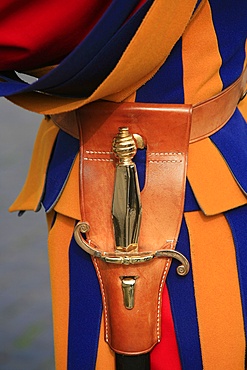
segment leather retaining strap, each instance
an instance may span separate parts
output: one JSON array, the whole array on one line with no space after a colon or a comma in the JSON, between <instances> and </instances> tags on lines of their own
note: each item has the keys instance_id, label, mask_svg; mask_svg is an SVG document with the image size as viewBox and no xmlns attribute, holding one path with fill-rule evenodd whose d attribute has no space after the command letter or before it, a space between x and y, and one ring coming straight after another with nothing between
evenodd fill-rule
<instances>
[{"instance_id":1,"label":"leather retaining strap","mask_svg":"<svg viewBox=\"0 0 247 370\"><path fill-rule=\"evenodd\" d=\"M230 118L233 114L239 101L244 94L247 81L247 66L240 77L231 85L226 89L209 99L193 106L190 138L190 142L195 142L211 135L221 128ZM76 111L70 111L72 112L63 113L51 116L52 120L62 129L74 137L79 138L78 128L76 120ZM141 107L154 108L153 114L155 114L155 108L163 105L161 104L126 103L106 103L108 104L112 104L112 109L121 104L122 107L128 109L132 109L139 106ZM105 102L98 102L92 103L95 107L95 109L100 109L104 110L104 106Z\"/></svg>"}]
</instances>

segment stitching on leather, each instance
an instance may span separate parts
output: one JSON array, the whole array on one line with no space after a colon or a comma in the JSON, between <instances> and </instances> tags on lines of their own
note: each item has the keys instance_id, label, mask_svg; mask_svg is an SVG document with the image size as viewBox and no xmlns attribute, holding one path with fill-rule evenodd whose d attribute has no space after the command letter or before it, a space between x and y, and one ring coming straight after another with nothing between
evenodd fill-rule
<instances>
[{"instance_id":1,"label":"stitching on leather","mask_svg":"<svg viewBox=\"0 0 247 370\"><path fill-rule=\"evenodd\" d=\"M87 161L96 161L109 162L113 162L113 159L99 158L92 158L84 157L84 160Z\"/></svg>"},{"instance_id":2,"label":"stitching on leather","mask_svg":"<svg viewBox=\"0 0 247 370\"><path fill-rule=\"evenodd\" d=\"M183 153L181 152L152 152L148 154L150 155L149 156L155 155L156 156L172 155L183 155Z\"/></svg>"},{"instance_id":3,"label":"stitching on leather","mask_svg":"<svg viewBox=\"0 0 247 370\"><path fill-rule=\"evenodd\" d=\"M159 343L161 339L160 334L160 318L161 302L161 298L163 287L165 281L166 275L167 275L170 262L170 258L168 258L166 264L165 269L163 274L162 279L159 290L158 297L158 301L157 318L157 336Z\"/></svg>"},{"instance_id":4,"label":"stitching on leather","mask_svg":"<svg viewBox=\"0 0 247 370\"><path fill-rule=\"evenodd\" d=\"M88 154L109 154L110 155L114 153L110 151L99 151L89 150L84 151Z\"/></svg>"},{"instance_id":5,"label":"stitching on leather","mask_svg":"<svg viewBox=\"0 0 247 370\"><path fill-rule=\"evenodd\" d=\"M104 310L105 318L105 339L108 343L109 338L108 335L108 318L106 302L106 298L105 293L104 286L100 271L98 266L97 261L95 261L96 271L97 269L98 278L99 278L102 289L102 294Z\"/></svg>"},{"instance_id":6,"label":"stitching on leather","mask_svg":"<svg viewBox=\"0 0 247 370\"><path fill-rule=\"evenodd\" d=\"M183 160L149 160L150 163L179 163L183 162Z\"/></svg>"}]
</instances>

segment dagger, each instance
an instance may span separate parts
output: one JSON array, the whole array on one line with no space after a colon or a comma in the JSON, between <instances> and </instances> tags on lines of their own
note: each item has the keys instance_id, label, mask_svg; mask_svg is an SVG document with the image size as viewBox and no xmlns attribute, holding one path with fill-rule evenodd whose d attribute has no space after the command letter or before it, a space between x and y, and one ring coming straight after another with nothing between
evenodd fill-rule
<instances>
[{"instance_id":1,"label":"dagger","mask_svg":"<svg viewBox=\"0 0 247 370\"><path fill-rule=\"evenodd\" d=\"M116 172L114 190L112 205L112 216L115 240L115 247L116 251L129 253L134 252L138 252L138 241L140 230L142 210L138 177L135 163L132 160L137 150L137 146L133 136L130 133L128 127L120 127L117 135L113 141L113 151L118 159L116 167ZM125 355L116 353L116 370L150 370L150 362L149 353L138 355ZM134 306L134 295L135 283L139 276L121 276L124 304L126 309L132 309Z\"/></svg>"}]
</instances>

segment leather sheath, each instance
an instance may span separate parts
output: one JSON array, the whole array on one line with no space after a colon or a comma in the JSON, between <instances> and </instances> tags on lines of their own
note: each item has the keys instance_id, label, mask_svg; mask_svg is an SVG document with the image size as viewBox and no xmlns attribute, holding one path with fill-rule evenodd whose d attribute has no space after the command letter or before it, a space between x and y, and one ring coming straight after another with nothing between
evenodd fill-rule
<instances>
[{"instance_id":1,"label":"leather sheath","mask_svg":"<svg viewBox=\"0 0 247 370\"><path fill-rule=\"evenodd\" d=\"M80 144L81 213L82 219L90 225L90 230L87 234L87 240L101 251L115 252L115 244L111 211L114 183L116 160L112 152L112 140L117 133L119 127L128 127L131 133L141 135L146 145L146 177L145 186L141 194L142 210L142 218L139 241L139 252L146 252L175 248L180 228L183 211L186 175L187 159L191 119L191 105L158 106L152 109L142 106L106 103L91 104L76 111L76 119L81 131ZM162 290L171 263L170 258L155 258L151 261L134 265L115 265L107 263L97 258L92 258L97 273L101 289L104 308L105 324L105 338L113 350L119 353L130 354L138 354L148 352L160 340L161 334L160 327L162 296ZM135 301L134 308L129 310L124 306L121 282L120 276L133 276L138 277L135 284Z\"/></svg>"}]
</instances>

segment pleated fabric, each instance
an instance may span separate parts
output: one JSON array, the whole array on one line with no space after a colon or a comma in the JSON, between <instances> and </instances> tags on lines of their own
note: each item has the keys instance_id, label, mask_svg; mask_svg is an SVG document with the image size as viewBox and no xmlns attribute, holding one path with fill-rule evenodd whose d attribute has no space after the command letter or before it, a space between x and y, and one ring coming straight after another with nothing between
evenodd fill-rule
<instances>
[{"instance_id":1,"label":"pleated fabric","mask_svg":"<svg viewBox=\"0 0 247 370\"><path fill-rule=\"evenodd\" d=\"M151 370L245 370L247 314L247 266L246 262L247 240L247 143L247 99L240 104L231 118L223 128L211 136L190 145L189 153L184 216L176 249L187 257L191 266L189 274L184 278L176 274L176 262L172 263L163 294L162 315L162 341L151 351ZM37 138L32 163L39 163L42 170L38 174L35 166L31 165L26 184L10 210L38 210L42 204L48 214L49 224L49 249L53 305L56 366L57 370L96 369L115 370L114 355L104 341L101 300L97 278L89 257L75 242L72 235L75 222L80 219L79 200L79 179L78 140L58 130L51 120L44 120ZM226 0L223 7L217 0L198 1L190 22L182 36L175 44L166 60L148 81L137 89L135 96L136 102L173 103L187 103L194 104L209 98L234 82L242 72L246 60L247 4L244 0ZM141 188L145 188L145 150L139 150L135 158ZM152 3L147 1L138 11L134 12L125 25L125 30L132 24L138 27L136 19L148 10ZM125 48L134 34L128 30ZM114 63L121 61L123 52L119 51ZM109 95L109 99L118 100L120 95Z\"/></svg>"}]
</instances>

